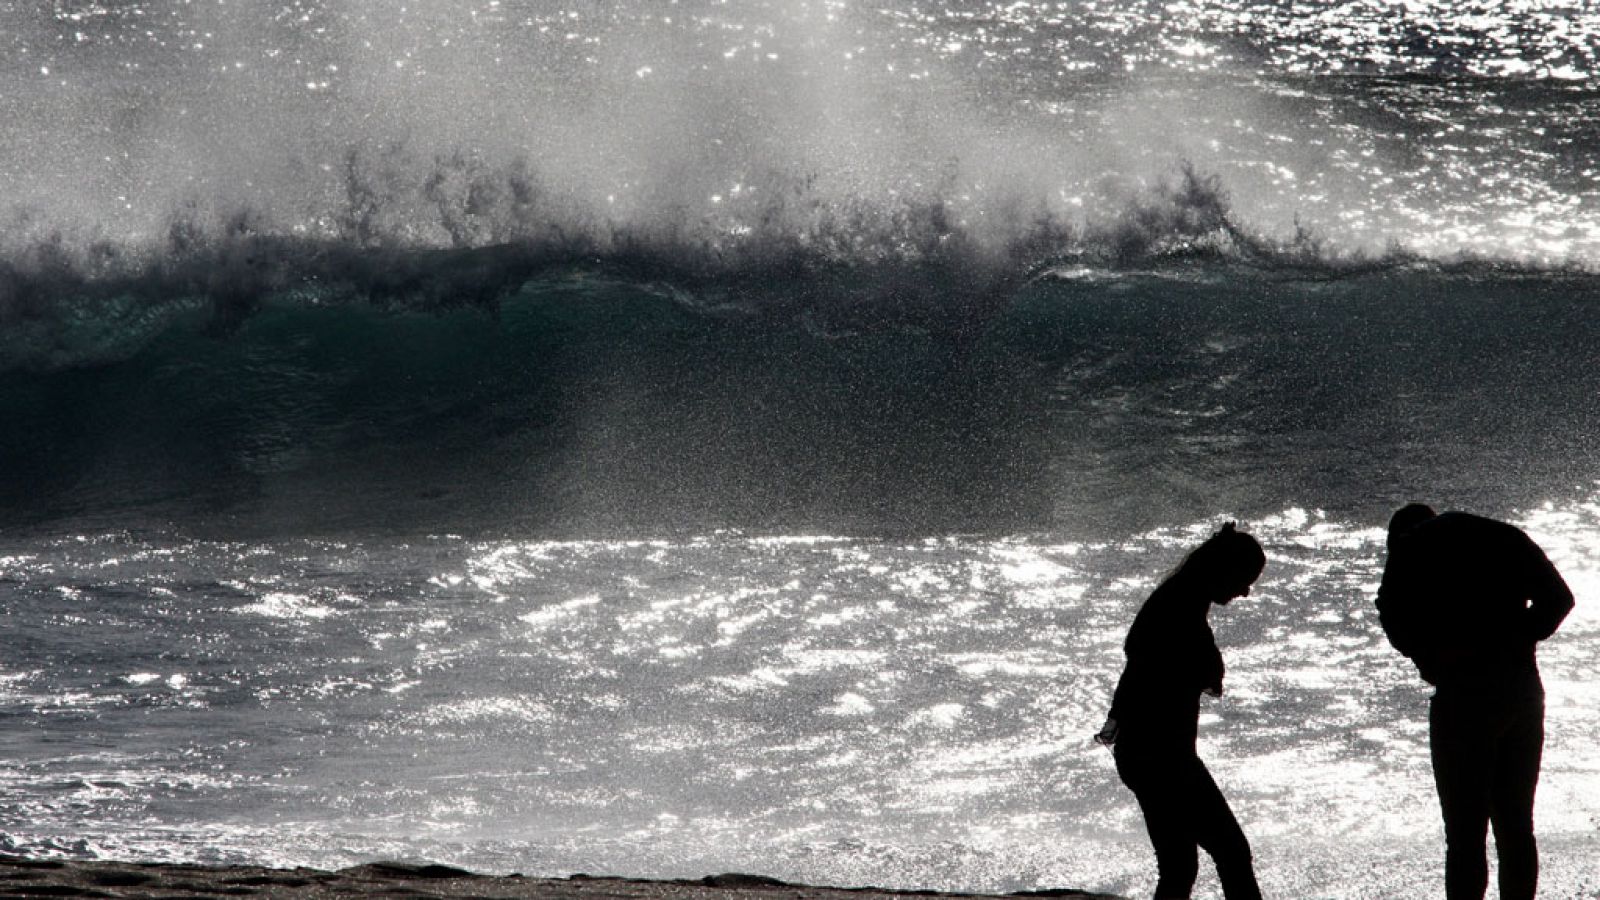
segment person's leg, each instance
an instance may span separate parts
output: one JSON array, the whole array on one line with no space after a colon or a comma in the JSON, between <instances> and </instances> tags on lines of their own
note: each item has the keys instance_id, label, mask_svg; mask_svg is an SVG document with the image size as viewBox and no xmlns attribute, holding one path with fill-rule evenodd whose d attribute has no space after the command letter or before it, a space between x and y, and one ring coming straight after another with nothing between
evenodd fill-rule
<instances>
[{"instance_id":1,"label":"person's leg","mask_svg":"<svg viewBox=\"0 0 1600 900\"><path fill-rule=\"evenodd\" d=\"M1493 775L1491 814L1498 859L1498 879L1501 900L1534 900L1538 878L1538 860L1533 813L1544 738L1543 718L1544 708L1542 693L1518 701L1499 740Z\"/></svg>"},{"instance_id":2,"label":"person's leg","mask_svg":"<svg viewBox=\"0 0 1600 900\"><path fill-rule=\"evenodd\" d=\"M1194 818L1196 839L1212 858L1216 866L1225 897L1229 900L1260 900L1261 894L1254 874L1251 850L1248 841L1216 783L1201 761L1195 757L1191 772L1191 807Z\"/></svg>"},{"instance_id":3,"label":"person's leg","mask_svg":"<svg viewBox=\"0 0 1600 900\"><path fill-rule=\"evenodd\" d=\"M1441 692L1436 694L1430 705L1430 748L1446 837L1445 881L1447 900L1482 900L1487 887L1486 841L1490 810L1490 784L1493 741L1482 724L1477 706L1481 698Z\"/></svg>"},{"instance_id":4,"label":"person's leg","mask_svg":"<svg viewBox=\"0 0 1600 900\"><path fill-rule=\"evenodd\" d=\"M1117 760L1118 772L1125 784L1134 792L1142 811L1147 831L1157 859L1158 881L1154 895L1155 900L1186 900L1190 897L1198 871L1198 850L1182 779L1174 777L1178 769L1170 758L1142 759L1119 753Z\"/></svg>"}]
</instances>

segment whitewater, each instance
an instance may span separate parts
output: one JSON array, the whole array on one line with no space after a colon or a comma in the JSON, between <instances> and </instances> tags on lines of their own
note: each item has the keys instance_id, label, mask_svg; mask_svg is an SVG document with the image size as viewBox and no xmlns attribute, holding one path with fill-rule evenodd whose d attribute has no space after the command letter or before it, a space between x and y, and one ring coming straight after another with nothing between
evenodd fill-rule
<instances>
[{"instance_id":1,"label":"whitewater","mask_svg":"<svg viewBox=\"0 0 1600 900\"><path fill-rule=\"evenodd\" d=\"M0 847L37 857L337 866L402 857L501 873L694 877L734 870L820 884L993 891L1069 887L1145 896L1156 873L1136 805L1095 743L1137 605L1189 549L1229 519L1262 539L1269 563L1251 596L1213 614L1229 691L1202 707L1200 748L1250 837L1270 897L1442 898L1443 839L1427 755L1427 687L1385 641L1373 610L1388 512L1412 500L1516 521L1546 549L1577 594L1577 609L1539 654L1550 701L1538 807L1543 897L1600 898L1600 315L1600 15L1583 3L877 0L74 2L0 4ZM1198 896L1219 895L1205 865Z\"/></svg>"}]
</instances>

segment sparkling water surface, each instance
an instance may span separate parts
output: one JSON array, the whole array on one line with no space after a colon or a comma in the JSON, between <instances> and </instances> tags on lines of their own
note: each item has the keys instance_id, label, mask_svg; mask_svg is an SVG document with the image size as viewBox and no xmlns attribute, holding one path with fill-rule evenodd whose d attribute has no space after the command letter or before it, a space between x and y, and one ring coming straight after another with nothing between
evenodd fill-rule
<instances>
[{"instance_id":1,"label":"sparkling water surface","mask_svg":"<svg viewBox=\"0 0 1600 900\"><path fill-rule=\"evenodd\" d=\"M5 546L0 564L10 649L1 673L7 766L0 830L7 853L341 866L381 856L425 858L493 872L694 875L733 869L826 883L998 891L1069 885L1138 895L1154 876L1136 807L1092 741L1121 667L1120 642L1141 599L1214 522L1107 542L959 536L910 540L722 535L656 541L478 542L443 536L409 542L292 540L219 544L159 535L103 534ZM1202 710L1202 749L1254 842L1267 890L1282 896L1438 896L1442 842L1426 751L1426 687L1385 642L1370 603L1381 566L1382 528L1293 508L1250 526L1268 546L1269 568L1250 598L1212 615L1229 667L1227 695ZM1548 744L1538 809L1549 896L1595 896L1594 833L1600 810L1595 593L1600 571L1592 540L1600 507L1593 499L1530 510L1522 521L1567 575L1581 603L1540 655L1549 693Z\"/></svg>"}]
</instances>

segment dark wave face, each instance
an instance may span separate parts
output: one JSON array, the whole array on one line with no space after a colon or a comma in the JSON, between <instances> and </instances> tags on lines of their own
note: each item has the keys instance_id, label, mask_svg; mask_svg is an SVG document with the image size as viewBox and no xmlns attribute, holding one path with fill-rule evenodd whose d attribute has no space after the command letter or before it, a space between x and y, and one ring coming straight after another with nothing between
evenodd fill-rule
<instances>
[{"instance_id":1,"label":"dark wave face","mask_svg":"<svg viewBox=\"0 0 1600 900\"><path fill-rule=\"evenodd\" d=\"M91 362L36 361L0 374L4 511L10 524L81 520L128 528L172 521L225 532L419 530L569 534L750 528L890 532L1130 528L1222 510L1276 510L1287 497L1314 507L1378 515L1397 498L1443 491L1491 510L1540 500L1542 491L1585 485L1595 462L1595 278L1583 274L1393 265L1344 272L1206 258L1135 270L1060 265L1000 294L962 294L922 268L907 289L883 272L675 284L595 266L540 268L512 252L443 252L381 268L422 296L453 277L495 287L496 300L418 308L339 299L355 288L303 287L261 296L235 321L193 296L158 309L121 295L87 303L101 317L58 323L55 347L102 353Z\"/></svg>"},{"instance_id":2,"label":"dark wave face","mask_svg":"<svg viewBox=\"0 0 1600 900\"><path fill-rule=\"evenodd\" d=\"M9 464L3 494L15 518L105 514L115 521L165 516L226 526L331 529L395 526L496 531L518 527L567 532L594 527L652 530L781 522L918 524L922 504L941 495L993 494L1003 473L973 452L1012 412L980 405L991 378L971 370L957 335L933 333L887 308L864 320L807 306L775 314L737 288L688 290L589 268L562 267L504 284L496 302L420 310L387 309L297 292L259 297L246 315L221 327L216 309L196 301L173 303L137 342L81 366L38 363L0 375L0 413L12 424L2 440ZM102 322L69 322L64 341L97 350ZM438 263L476 273L495 261L442 253ZM994 500L972 499L979 513Z\"/></svg>"}]
</instances>

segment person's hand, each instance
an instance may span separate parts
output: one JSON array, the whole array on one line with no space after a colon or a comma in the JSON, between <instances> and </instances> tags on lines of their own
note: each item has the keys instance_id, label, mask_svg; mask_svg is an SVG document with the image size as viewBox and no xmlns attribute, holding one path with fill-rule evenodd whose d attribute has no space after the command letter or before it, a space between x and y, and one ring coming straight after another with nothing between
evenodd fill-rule
<instances>
[{"instance_id":1,"label":"person's hand","mask_svg":"<svg viewBox=\"0 0 1600 900\"><path fill-rule=\"evenodd\" d=\"M1120 729L1116 719L1108 717L1101 730L1094 735L1094 740L1098 743L1105 746L1111 746L1115 743Z\"/></svg>"}]
</instances>

